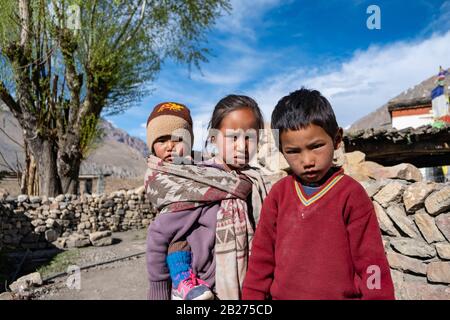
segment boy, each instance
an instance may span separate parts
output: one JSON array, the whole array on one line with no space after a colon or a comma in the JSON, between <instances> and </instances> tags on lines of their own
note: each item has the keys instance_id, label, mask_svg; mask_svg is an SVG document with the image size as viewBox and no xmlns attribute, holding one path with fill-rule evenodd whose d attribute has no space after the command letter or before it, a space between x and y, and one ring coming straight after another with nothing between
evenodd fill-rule
<instances>
[{"instance_id":1,"label":"boy","mask_svg":"<svg viewBox=\"0 0 450 320\"><path fill-rule=\"evenodd\" d=\"M312 91L303 88L281 99L272 114L272 129L279 130L280 148L293 173L274 185L264 202L260 219L253 242L248 271L243 286L244 299L348 299L394 299L394 291L388 263L386 258L376 215L371 201L362 186L350 177L344 174L343 169L332 167L333 154L342 141L343 130L338 127L331 105L318 91Z\"/></svg>"},{"instance_id":2,"label":"boy","mask_svg":"<svg viewBox=\"0 0 450 320\"><path fill-rule=\"evenodd\" d=\"M214 297L207 283L199 279L192 271L192 262L191 249L187 241L183 240L172 241L174 231L157 217L154 222L150 225L148 235L147 262L150 284L149 299L168 299L167 288L160 285L167 282L159 281L167 275L160 274L159 270L168 268L172 284L171 299L176 300L208 300ZM165 162L178 164L191 162L191 147L193 142L192 121L189 109L182 104L171 102L165 102L157 105L149 116L147 123L147 144L152 154ZM164 262L154 257L166 249L158 244L165 242L169 243L167 252L162 252L167 256ZM184 217L176 215L180 220ZM144 181L149 181L147 175ZM146 190L148 186L146 182Z\"/></svg>"}]
</instances>

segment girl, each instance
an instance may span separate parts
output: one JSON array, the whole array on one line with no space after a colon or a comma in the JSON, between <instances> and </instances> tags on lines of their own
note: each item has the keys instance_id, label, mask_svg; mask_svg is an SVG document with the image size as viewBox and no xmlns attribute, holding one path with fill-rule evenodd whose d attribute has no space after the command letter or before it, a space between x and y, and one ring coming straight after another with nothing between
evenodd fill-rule
<instances>
[{"instance_id":1,"label":"girl","mask_svg":"<svg viewBox=\"0 0 450 320\"><path fill-rule=\"evenodd\" d=\"M152 203L156 203L161 213L149 227L147 242L147 263L150 283L149 298L154 299L170 299L170 279L165 258L169 243L182 239L187 241L192 253L191 266L193 274L212 288L220 299L240 299L243 280L246 272L251 243L263 199L267 193L268 186L259 172L249 165L255 161L258 137L258 131L263 128L263 118L258 106L254 100L245 96L230 95L222 99L215 107L210 124L210 137L208 143L216 149L214 158L196 165L178 165L157 161L150 157L146 177L146 192ZM169 240L157 231L162 229L174 236Z\"/></svg>"}]
</instances>

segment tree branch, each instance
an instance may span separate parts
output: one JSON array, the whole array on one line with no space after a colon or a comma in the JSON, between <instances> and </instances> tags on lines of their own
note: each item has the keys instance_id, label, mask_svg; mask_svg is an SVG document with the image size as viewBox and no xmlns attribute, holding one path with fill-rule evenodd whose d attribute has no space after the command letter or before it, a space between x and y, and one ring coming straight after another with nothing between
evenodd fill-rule
<instances>
[{"instance_id":1,"label":"tree branch","mask_svg":"<svg viewBox=\"0 0 450 320\"><path fill-rule=\"evenodd\" d=\"M136 27L130 32L129 36L125 39L124 43L119 47L121 47L125 46L130 40L132 40L141 27L144 20L145 14L144 16L146 4L146 0L143 0L141 11L141 15L138 22L137 23Z\"/></svg>"},{"instance_id":2,"label":"tree branch","mask_svg":"<svg viewBox=\"0 0 450 320\"><path fill-rule=\"evenodd\" d=\"M3 82L0 82L0 98L10 109L15 115L19 115L19 117L22 113L22 111L19 105L9 93L5 86Z\"/></svg>"},{"instance_id":3,"label":"tree branch","mask_svg":"<svg viewBox=\"0 0 450 320\"><path fill-rule=\"evenodd\" d=\"M13 165L10 165L6 159L1 151L0 152L0 156L3 160L4 164L5 167L14 172L16 172L12 166Z\"/></svg>"},{"instance_id":4,"label":"tree branch","mask_svg":"<svg viewBox=\"0 0 450 320\"><path fill-rule=\"evenodd\" d=\"M30 35L30 22L31 24L30 17L30 5L29 0L19 0L19 13L21 21L21 28L20 45L25 48L29 46L30 42L29 43Z\"/></svg>"},{"instance_id":5,"label":"tree branch","mask_svg":"<svg viewBox=\"0 0 450 320\"><path fill-rule=\"evenodd\" d=\"M120 46L120 42L127 32L130 25L132 21L135 14L139 7L139 5L137 5L133 10L121 31L119 35L114 42L113 47L114 50L118 48ZM143 2L142 4L145 9L146 0L143 0ZM143 14L141 17L142 18Z\"/></svg>"},{"instance_id":6,"label":"tree branch","mask_svg":"<svg viewBox=\"0 0 450 320\"><path fill-rule=\"evenodd\" d=\"M6 133L6 131L5 131L1 128L0 127L0 131L10 140L14 143L16 144L22 148L24 148L24 146L22 145L13 138Z\"/></svg>"}]
</instances>

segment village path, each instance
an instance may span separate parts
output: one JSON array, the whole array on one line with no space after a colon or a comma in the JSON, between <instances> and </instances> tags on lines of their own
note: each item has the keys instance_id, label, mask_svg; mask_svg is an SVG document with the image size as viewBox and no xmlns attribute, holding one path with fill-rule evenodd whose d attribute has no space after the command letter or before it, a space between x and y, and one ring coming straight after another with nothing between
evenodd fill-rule
<instances>
[{"instance_id":1,"label":"village path","mask_svg":"<svg viewBox=\"0 0 450 320\"><path fill-rule=\"evenodd\" d=\"M86 269L80 271L80 289L74 288L69 288L67 284L70 276L66 275L62 276L50 281L51 283L45 285L38 288L34 291L34 299L41 300L141 300L146 299L148 287L145 259L145 253L131 258ZM118 243L109 246L101 247L91 247L79 249L79 256L76 262L77 265L82 266L115 259L139 253L145 251L145 238L146 234L145 230L135 230L125 232L113 233L113 237Z\"/></svg>"}]
</instances>

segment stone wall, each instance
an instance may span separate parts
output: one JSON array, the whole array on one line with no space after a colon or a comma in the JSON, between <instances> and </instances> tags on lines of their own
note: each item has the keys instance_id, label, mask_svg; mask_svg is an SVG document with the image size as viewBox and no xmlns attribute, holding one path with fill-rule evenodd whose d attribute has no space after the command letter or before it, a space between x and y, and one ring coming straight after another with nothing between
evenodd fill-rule
<instances>
[{"instance_id":1,"label":"stone wall","mask_svg":"<svg viewBox=\"0 0 450 320\"><path fill-rule=\"evenodd\" d=\"M15 198L9 196L5 199L0 199L0 247L7 250L28 249L38 249L52 247L80 247L90 244L89 234L99 231L124 231L132 229L139 229L147 227L155 216L155 212L146 198L143 187L133 190L126 191L124 190L115 192L108 195L60 195L55 198L19 196Z\"/></svg>"},{"instance_id":2,"label":"stone wall","mask_svg":"<svg viewBox=\"0 0 450 320\"><path fill-rule=\"evenodd\" d=\"M393 180L387 180L361 182L372 199L380 226L388 260L391 267L391 273L395 284L397 299L450 299L450 185L422 182L409 182L402 180Z\"/></svg>"}]
</instances>

